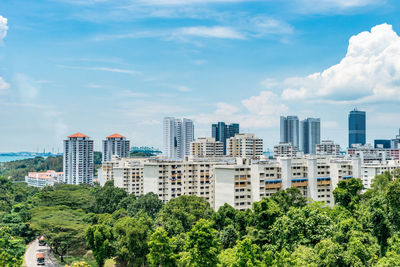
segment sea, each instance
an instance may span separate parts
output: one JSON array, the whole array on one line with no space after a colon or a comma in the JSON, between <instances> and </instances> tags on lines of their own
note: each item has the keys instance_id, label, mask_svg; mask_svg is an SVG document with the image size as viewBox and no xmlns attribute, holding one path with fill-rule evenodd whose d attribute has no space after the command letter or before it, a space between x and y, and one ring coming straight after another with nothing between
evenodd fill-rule
<instances>
[{"instance_id":1,"label":"sea","mask_svg":"<svg viewBox=\"0 0 400 267\"><path fill-rule=\"evenodd\" d=\"M27 159L30 158L34 158L34 156L0 156L0 163L3 162L9 162L17 160Z\"/></svg>"}]
</instances>

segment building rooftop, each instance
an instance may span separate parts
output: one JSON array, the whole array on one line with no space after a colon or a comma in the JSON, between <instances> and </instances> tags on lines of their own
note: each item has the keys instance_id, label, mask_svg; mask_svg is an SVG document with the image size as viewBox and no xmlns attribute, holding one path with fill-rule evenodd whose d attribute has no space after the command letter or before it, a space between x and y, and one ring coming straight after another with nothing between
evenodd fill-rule
<instances>
[{"instance_id":1,"label":"building rooftop","mask_svg":"<svg viewBox=\"0 0 400 267\"><path fill-rule=\"evenodd\" d=\"M106 137L107 138L125 138L125 136L123 136L117 133L115 133L111 135Z\"/></svg>"},{"instance_id":2,"label":"building rooftop","mask_svg":"<svg viewBox=\"0 0 400 267\"><path fill-rule=\"evenodd\" d=\"M68 138L77 138L90 137L82 133L77 132L79 133L76 133L72 135L68 136Z\"/></svg>"}]
</instances>

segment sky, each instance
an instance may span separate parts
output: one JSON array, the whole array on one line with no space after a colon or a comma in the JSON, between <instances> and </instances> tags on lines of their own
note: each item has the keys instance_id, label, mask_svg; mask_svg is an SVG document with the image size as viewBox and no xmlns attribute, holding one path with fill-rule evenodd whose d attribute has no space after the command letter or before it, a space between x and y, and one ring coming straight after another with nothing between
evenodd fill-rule
<instances>
[{"instance_id":1,"label":"sky","mask_svg":"<svg viewBox=\"0 0 400 267\"><path fill-rule=\"evenodd\" d=\"M321 118L321 138L333 140L345 148L347 144L347 118L349 111L356 107L367 112L367 142L372 143L374 139L393 139L400 127L400 9L398 0L254 0L18 0L1 0L0 6L0 152L62 150L62 140L76 132L85 133L95 140L95 150L101 150L101 140L113 133L125 135L134 146L149 146L162 147L162 119L166 116L193 118L195 125L195 137L211 136L211 124L220 121L240 123L241 132L250 132L264 139L265 150L279 143L279 116L284 115L297 115L301 120L311 116Z\"/></svg>"}]
</instances>

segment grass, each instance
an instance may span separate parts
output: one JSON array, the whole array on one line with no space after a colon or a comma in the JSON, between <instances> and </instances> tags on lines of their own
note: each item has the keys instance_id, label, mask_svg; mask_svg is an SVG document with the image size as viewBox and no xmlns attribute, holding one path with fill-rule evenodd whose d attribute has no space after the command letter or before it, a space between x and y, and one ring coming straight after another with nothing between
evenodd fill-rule
<instances>
[{"instance_id":1,"label":"grass","mask_svg":"<svg viewBox=\"0 0 400 267\"><path fill-rule=\"evenodd\" d=\"M97 267L98 266L95 260L92 256L87 257L85 256L64 256L64 263L61 263L61 262L58 256L56 256L56 257L60 264L69 265L70 265L75 262L81 262L83 261L88 263L89 265L93 267ZM104 267L114 267L115 265L115 261L111 259L107 259L109 260L106 260Z\"/></svg>"}]
</instances>

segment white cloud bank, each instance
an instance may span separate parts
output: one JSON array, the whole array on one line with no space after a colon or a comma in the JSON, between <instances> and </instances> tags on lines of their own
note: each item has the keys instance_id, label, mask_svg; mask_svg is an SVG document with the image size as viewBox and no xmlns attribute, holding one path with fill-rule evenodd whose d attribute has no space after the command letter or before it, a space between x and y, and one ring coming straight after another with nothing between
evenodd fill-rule
<instances>
[{"instance_id":1,"label":"white cloud bank","mask_svg":"<svg viewBox=\"0 0 400 267\"><path fill-rule=\"evenodd\" d=\"M357 103L391 101L400 101L400 38L393 30L391 25L383 24L372 28L370 32L363 32L350 38L347 54L337 65L334 65L324 71L311 74L305 77L295 77L289 78L282 82L284 89L281 96L285 100L312 99L324 100L341 103Z\"/></svg>"}]
</instances>

